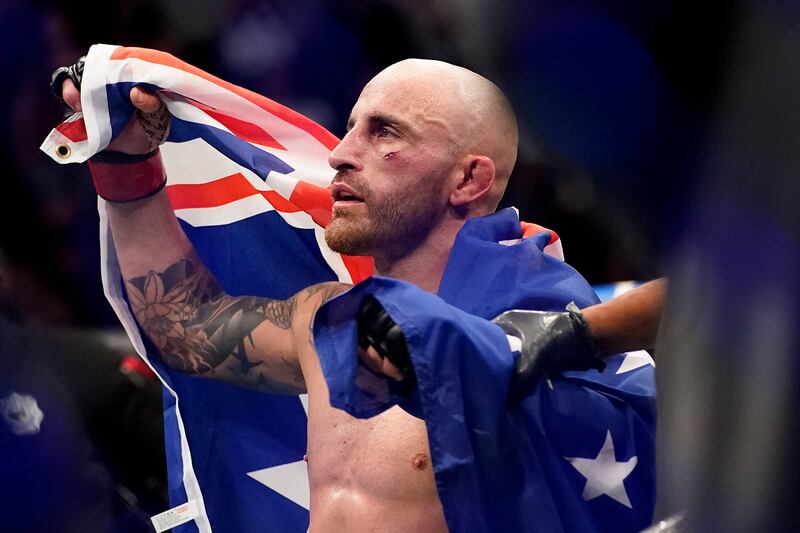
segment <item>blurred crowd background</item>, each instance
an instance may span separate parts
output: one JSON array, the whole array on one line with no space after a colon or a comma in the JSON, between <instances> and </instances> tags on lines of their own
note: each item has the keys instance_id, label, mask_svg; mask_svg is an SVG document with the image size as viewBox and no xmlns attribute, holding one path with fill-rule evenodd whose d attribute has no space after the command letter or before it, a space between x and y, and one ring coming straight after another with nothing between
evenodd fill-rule
<instances>
[{"instance_id":1,"label":"blurred crowd background","mask_svg":"<svg viewBox=\"0 0 800 533\"><path fill-rule=\"evenodd\" d=\"M509 95L521 122L522 150L504 204L519 207L524 218L555 229L563 239L567 260L593 284L657 276L659 251L670 232L658 222L692 183L685 167L693 162L697 141L714 109L724 48L728 45L729 2L676 0L641 3L612 0L424 0L89 0L71 3L42 0L3 0L0 4L0 64L5 80L0 86L0 155L5 193L0 197L0 261L4 274L0 300L6 311L38 322L89 327L113 326L116 322L100 288L95 197L83 166L58 166L38 151L38 145L63 113L48 91L49 74L58 66L70 64L96 42L163 49L214 74L286 104L342 136L348 114L365 82L387 64L408 57L438 58L466 66L496 81Z\"/></svg>"}]
</instances>

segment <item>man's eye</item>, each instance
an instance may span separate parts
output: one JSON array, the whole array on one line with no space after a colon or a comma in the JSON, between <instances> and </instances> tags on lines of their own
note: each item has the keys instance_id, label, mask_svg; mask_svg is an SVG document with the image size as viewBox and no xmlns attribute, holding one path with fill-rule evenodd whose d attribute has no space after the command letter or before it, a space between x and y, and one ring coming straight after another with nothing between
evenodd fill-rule
<instances>
[{"instance_id":1,"label":"man's eye","mask_svg":"<svg viewBox=\"0 0 800 533\"><path fill-rule=\"evenodd\" d=\"M392 136L395 134L388 128L386 127L382 127L378 129L377 134L378 137L385 137Z\"/></svg>"}]
</instances>

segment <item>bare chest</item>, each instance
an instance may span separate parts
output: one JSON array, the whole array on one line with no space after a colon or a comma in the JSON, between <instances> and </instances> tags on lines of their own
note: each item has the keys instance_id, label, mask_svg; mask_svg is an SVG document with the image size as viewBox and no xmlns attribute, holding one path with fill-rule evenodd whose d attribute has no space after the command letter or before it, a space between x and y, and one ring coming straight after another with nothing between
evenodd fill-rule
<instances>
[{"instance_id":1,"label":"bare chest","mask_svg":"<svg viewBox=\"0 0 800 533\"><path fill-rule=\"evenodd\" d=\"M396 407L368 420L359 420L326 405L314 405L312 400L309 405L308 455L309 473L312 490L335 487L339 490L362 492L376 498L415 500L437 499L427 437L424 422L409 415Z\"/></svg>"},{"instance_id":2,"label":"bare chest","mask_svg":"<svg viewBox=\"0 0 800 533\"><path fill-rule=\"evenodd\" d=\"M395 533L419 530L433 533L447 530L435 484L426 431L424 422L395 407L367 420L358 419L330 406L327 388L318 365L304 365L304 373L309 393L308 450L307 454L311 501L311 531L339 531L351 533Z\"/></svg>"},{"instance_id":3,"label":"bare chest","mask_svg":"<svg viewBox=\"0 0 800 533\"><path fill-rule=\"evenodd\" d=\"M445 532L446 528L443 512L436 490L424 423L396 407L368 420L356 420L340 411L321 406L317 414L309 404L309 433L308 460L311 495L311 531L340 531L350 533L396 533L412 531Z\"/></svg>"}]
</instances>

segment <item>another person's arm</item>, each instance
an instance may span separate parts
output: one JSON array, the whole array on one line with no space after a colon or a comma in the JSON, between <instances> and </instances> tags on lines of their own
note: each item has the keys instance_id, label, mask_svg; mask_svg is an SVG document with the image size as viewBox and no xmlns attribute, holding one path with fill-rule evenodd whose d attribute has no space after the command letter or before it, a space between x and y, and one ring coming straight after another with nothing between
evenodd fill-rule
<instances>
[{"instance_id":1,"label":"another person's arm","mask_svg":"<svg viewBox=\"0 0 800 533\"><path fill-rule=\"evenodd\" d=\"M667 280L662 278L644 284L607 302L588 307L582 310L568 307L566 312L509 311L494 319L508 334L518 336L522 341L522 349L517 361L509 395L512 400L523 398L531 391L544 372L596 369L601 370L605 367L603 360L606 356L625 351L653 348L666 292Z\"/></svg>"},{"instance_id":2,"label":"another person's arm","mask_svg":"<svg viewBox=\"0 0 800 533\"><path fill-rule=\"evenodd\" d=\"M588 307L581 311L570 305L565 312L510 310L492 320L508 334L521 339L521 348L509 394L511 401L518 400L528 394L539 380L543 373L571 370L604 369L603 357L624 351L653 348L666 293L667 280L662 278L644 284L607 302ZM362 341L361 358L371 369L400 381L413 372L402 334L380 305L365 305L362 310L359 322L360 330L370 342Z\"/></svg>"},{"instance_id":3,"label":"another person's arm","mask_svg":"<svg viewBox=\"0 0 800 533\"><path fill-rule=\"evenodd\" d=\"M583 314L587 324L589 334L600 349L609 354L632 350L653 349L658 329L667 288L667 278L660 278L644 284L606 302L585 308Z\"/></svg>"}]
</instances>

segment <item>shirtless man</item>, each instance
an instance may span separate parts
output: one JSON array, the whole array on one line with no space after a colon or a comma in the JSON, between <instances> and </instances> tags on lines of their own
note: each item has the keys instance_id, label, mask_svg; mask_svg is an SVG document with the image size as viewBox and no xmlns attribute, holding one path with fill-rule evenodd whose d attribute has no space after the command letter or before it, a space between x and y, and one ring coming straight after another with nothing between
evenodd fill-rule
<instances>
[{"instance_id":1,"label":"shirtless man","mask_svg":"<svg viewBox=\"0 0 800 533\"><path fill-rule=\"evenodd\" d=\"M369 420L358 420L330 406L327 388L309 331L315 313L322 303L348 287L334 282L309 287L285 301L254 297L235 297L225 294L199 259L177 222L164 191L158 152L148 158L101 154L90 165L99 194L110 200L108 214L121 269L135 316L167 365L175 369L268 392L290 394L309 392L308 452L311 499L311 532L447 531L434 481L425 424L396 407ZM466 69L436 61L407 60L388 67L367 84L351 112L346 135L328 158L337 173L332 183L333 217L325 233L330 248L346 254L374 256L376 273L409 281L426 290L436 292L457 232L468 218L493 213L501 198L516 158L518 134L515 117L505 96L493 83ZM128 154L147 154L163 135L158 96L133 88L130 98L140 112L108 149ZM398 371L371 348L361 355L369 364L399 379ZM80 110L80 94L70 79L61 86L64 100L72 109Z\"/></svg>"}]
</instances>

